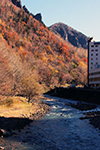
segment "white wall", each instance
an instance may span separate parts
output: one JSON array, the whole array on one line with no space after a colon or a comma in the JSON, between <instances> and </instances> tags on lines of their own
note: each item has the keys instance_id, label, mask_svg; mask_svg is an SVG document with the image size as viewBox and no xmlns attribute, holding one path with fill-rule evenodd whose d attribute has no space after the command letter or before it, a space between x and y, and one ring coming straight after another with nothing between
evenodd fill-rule
<instances>
[{"instance_id":1,"label":"white wall","mask_svg":"<svg viewBox=\"0 0 100 150\"><path fill-rule=\"evenodd\" d=\"M96 64L97 62L100 66L100 44L96 44L96 42L90 42L89 45L89 70L93 69L95 66L96 68ZM92 47L93 44L94 47ZM98 47L95 46L98 45ZM95 55L98 54L97 56ZM96 51L97 50L99 51ZM93 56L92 57L92 55L93 55ZM91 60L92 59L94 60ZM98 59L98 60L97 61L97 59ZM94 64L91 64L92 63ZM93 68L91 68L91 67L92 67Z\"/></svg>"}]
</instances>

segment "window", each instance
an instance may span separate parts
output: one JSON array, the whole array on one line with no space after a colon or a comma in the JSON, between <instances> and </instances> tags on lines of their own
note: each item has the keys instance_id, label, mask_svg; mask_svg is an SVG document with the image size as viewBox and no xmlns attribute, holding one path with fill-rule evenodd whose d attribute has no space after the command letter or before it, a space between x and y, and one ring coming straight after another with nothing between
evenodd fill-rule
<instances>
[{"instance_id":1,"label":"window","mask_svg":"<svg viewBox=\"0 0 100 150\"><path fill-rule=\"evenodd\" d=\"M100 72L92 72L94 73L89 73L89 76L100 74Z\"/></svg>"},{"instance_id":2,"label":"window","mask_svg":"<svg viewBox=\"0 0 100 150\"><path fill-rule=\"evenodd\" d=\"M93 56L93 54L90 55Z\"/></svg>"},{"instance_id":3,"label":"window","mask_svg":"<svg viewBox=\"0 0 100 150\"><path fill-rule=\"evenodd\" d=\"M95 47L98 47L98 45L95 45Z\"/></svg>"},{"instance_id":4,"label":"window","mask_svg":"<svg viewBox=\"0 0 100 150\"><path fill-rule=\"evenodd\" d=\"M94 47L94 45L91 45L91 47Z\"/></svg>"},{"instance_id":5,"label":"window","mask_svg":"<svg viewBox=\"0 0 100 150\"><path fill-rule=\"evenodd\" d=\"M98 58L95 59L98 60Z\"/></svg>"},{"instance_id":6,"label":"window","mask_svg":"<svg viewBox=\"0 0 100 150\"><path fill-rule=\"evenodd\" d=\"M94 73L89 73L90 77L92 75L95 75L100 74L100 72L92 72Z\"/></svg>"},{"instance_id":7,"label":"window","mask_svg":"<svg viewBox=\"0 0 100 150\"><path fill-rule=\"evenodd\" d=\"M92 70L92 67L91 68Z\"/></svg>"},{"instance_id":8,"label":"window","mask_svg":"<svg viewBox=\"0 0 100 150\"><path fill-rule=\"evenodd\" d=\"M90 59L93 60L93 58Z\"/></svg>"},{"instance_id":9,"label":"window","mask_svg":"<svg viewBox=\"0 0 100 150\"><path fill-rule=\"evenodd\" d=\"M95 49L90 50L93 52L94 50Z\"/></svg>"},{"instance_id":10,"label":"window","mask_svg":"<svg viewBox=\"0 0 100 150\"><path fill-rule=\"evenodd\" d=\"M95 55L98 56L98 54Z\"/></svg>"},{"instance_id":11,"label":"window","mask_svg":"<svg viewBox=\"0 0 100 150\"><path fill-rule=\"evenodd\" d=\"M89 81L100 81L100 77L96 78L90 78Z\"/></svg>"},{"instance_id":12,"label":"window","mask_svg":"<svg viewBox=\"0 0 100 150\"><path fill-rule=\"evenodd\" d=\"M97 51L98 51L98 49L94 50Z\"/></svg>"},{"instance_id":13,"label":"window","mask_svg":"<svg viewBox=\"0 0 100 150\"><path fill-rule=\"evenodd\" d=\"M96 62L96 66L98 63L99 62Z\"/></svg>"},{"instance_id":14,"label":"window","mask_svg":"<svg viewBox=\"0 0 100 150\"><path fill-rule=\"evenodd\" d=\"M93 62L91 62L91 65L93 65Z\"/></svg>"}]
</instances>

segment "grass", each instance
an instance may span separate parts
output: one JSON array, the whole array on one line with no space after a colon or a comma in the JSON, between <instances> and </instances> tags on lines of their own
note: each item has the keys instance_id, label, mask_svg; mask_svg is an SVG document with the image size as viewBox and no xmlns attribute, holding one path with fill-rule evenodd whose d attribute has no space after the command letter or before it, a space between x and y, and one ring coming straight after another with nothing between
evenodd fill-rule
<instances>
[{"instance_id":1,"label":"grass","mask_svg":"<svg viewBox=\"0 0 100 150\"><path fill-rule=\"evenodd\" d=\"M3 117L25 117L27 118L31 115L29 114L33 114L37 112L37 110L38 112L40 108L39 107L37 104L32 105L32 103L28 103L28 100L26 98L20 97L4 97L0 102L0 116Z\"/></svg>"}]
</instances>

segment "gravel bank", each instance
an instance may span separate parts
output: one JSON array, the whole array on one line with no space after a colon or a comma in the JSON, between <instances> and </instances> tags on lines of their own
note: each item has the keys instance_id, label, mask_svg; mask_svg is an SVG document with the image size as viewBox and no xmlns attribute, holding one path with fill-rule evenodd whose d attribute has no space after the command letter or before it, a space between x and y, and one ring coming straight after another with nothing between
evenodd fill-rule
<instances>
[{"instance_id":1,"label":"gravel bank","mask_svg":"<svg viewBox=\"0 0 100 150\"><path fill-rule=\"evenodd\" d=\"M95 111L91 112L84 113L85 115L85 117L81 117L80 119L89 119L91 125L92 124L96 129L97 127L100 131L100 111Z\"/></svg>"},{"instance_id":2,"label":"gravel bank","mask_svg":"<svg viewBox=\"0 0 100 150\"><path fill-rule=\"evenodd\" d=\"M90 112L84 113L85 117L81 117L80 119L82 120L85 119L89 119L90 125L91 123L94 127L99 129L100 131L100 111L94 111ZM76 103L78 104L69 103L68 105L72 107L80 110L83 111L91 110L96 108L98 107L94 104L87 104L80 102Z\"/></svg>"},{"instance_id":3,"label":"gravel bank","mask_svg":"<svg viewBox=\"0 0 100 150\"><path fill-rule=\"evenodd\" d=\"M19 131L25 127L25 126L30 124L33 121L38 119L48 112L50 109L50 107L48 105L41 101L37 100L36 100L32 102L31 106L27 104L26 106L26 102L22 102L25 104L25 108L23 104L23 108L20 108L17 106L20 105L20 107L22 107L22 103L18 103L18 102L17 100L17 104L16 109L14 104L14 106L2 109L2 113L0 110L0 130L2 130L2 129L6 132L8 133L9 131L9 135L12 135L14 132L14 130L18 130ZM4 136L2 134L4 133L1 133L0 136ZM5 107L3 106L5 105L1 106L1 108ZM11 108L14 107L13 109ZM23 110L25 111L22 111Z\"/></svg>"},{"instance_id":4,"label":"gravel bank","mask_svg":"<svg viewBox=\"0 0 100 150\"><path fill-rule=\"evenodd\" d=\"M82 111L87 110L91 110L96 108L98 107L94 104L88 104L80 102L77 102L77 104L69 103L68 105L74 108L78 109Z\"/></svg>"}]
</instances>

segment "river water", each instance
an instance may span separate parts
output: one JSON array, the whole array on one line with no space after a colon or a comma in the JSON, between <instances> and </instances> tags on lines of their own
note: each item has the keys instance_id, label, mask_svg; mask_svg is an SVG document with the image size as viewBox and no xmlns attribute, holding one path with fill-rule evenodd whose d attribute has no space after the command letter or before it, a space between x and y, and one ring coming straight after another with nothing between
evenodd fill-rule
<instances>
[{"instance_id":1,"label":"river water","mask_svg":"<svg viewBox=\"0 0 100 150\"><path fill-rule=\"evenodd\" d=\"M6 150L100 150L100 134L99 130L90 125L88 119L82 120L78 119L84 116L82 111L78 110L67 105L69 102L76 103L78 102L65 99L51 97L51 99L46 100L46 103L50 105L51 109L46 115L39 120L37 121L33 121L30 125L25 127L21 132L18 132L13 136L9 138L0 138L0 146L4 146ZM100 106L98 106L97 110L100 110Z\"/></svg>"}]
</instances>

